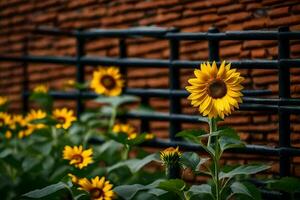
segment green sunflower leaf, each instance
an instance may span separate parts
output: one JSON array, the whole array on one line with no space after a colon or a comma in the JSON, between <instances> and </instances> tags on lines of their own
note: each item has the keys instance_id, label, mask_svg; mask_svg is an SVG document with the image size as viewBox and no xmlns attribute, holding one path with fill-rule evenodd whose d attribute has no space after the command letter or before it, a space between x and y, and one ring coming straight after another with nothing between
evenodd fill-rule
<instances>
[{"instance_id":1,"label":"green sunflower leaf","mask_svg":"<svg viewBox=\"0 0 300 200\"><path fill-rule=\"evenodd\" d=\"M60 183L53 184L48 186L41 189L37 189L27 193L21 196L24 197L38 199L40 199L48 196L53 195L58 192L65 191L72 195L72 193L68 186L64 183L62 182L58 182Z\"/></svg>"},{"instance_id":2,"label":"green sunflower leaf","mask_svg":"<svg viewBox=\"0 0 300 200\"><path fill-rule=\"evenodd\" d=\"M182 137L187 140L192 142L195 143L199 144L200 143L200 139L199 137L203 136L201 135L206 135L206 131L201 129L199 130L184 130L176 134L176 137Z\"/></svg>"},{"instance_id":3,"label":"green sunflower leaf","mask_svg":"<svg viewBox=\"0 0 300 200\"><path fill-rule=\"evenodd\" d=\"M255 174L262 171L266 170L270 168L270 166L266 165L254 164L252 165L245 165L239 166L227 172L220 172L219 177L221 179L227 178L231 178L238 175L248 175Z\"/></svg>"},{"instance_id":4,"label":"green sunflower leaf","mask_svg":"<svg viewBox=\"0 0 300 200\"><path fill-rule=\"evenodd\" d=\"M105 104L109 104L114 107L119 107L119 106L124 104L138 102L139 98L135 96L129 95L122 95L120 96L108 97L104 96L100 96L94 100L96 101L96 102Z\"/></svg>"}]
</instances>

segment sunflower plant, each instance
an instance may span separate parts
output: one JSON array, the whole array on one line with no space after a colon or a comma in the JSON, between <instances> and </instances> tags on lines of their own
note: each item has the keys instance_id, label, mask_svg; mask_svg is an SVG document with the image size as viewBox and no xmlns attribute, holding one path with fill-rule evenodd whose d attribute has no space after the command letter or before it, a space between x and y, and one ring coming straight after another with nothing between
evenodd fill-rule
<instances>
[{"instance_id":1,"label":"sunflower plant","mask_svg":"<svg viewBox=\"0 0 300 200\"><path fill-rule=\"evenodd\" d=\"M216 62L208 63L202 63L200 68L194 71L195 77L188 80L190 85L185 88L190 94L188 98L191 102L192 106L198 108L199 113L205 118L201 118L203 121L208 123L209 131L203 130L184 130L177 134L177 137L181 137L192 143L195 143L208 153L206 157L200 157L196 152L185 152L181 153L178 148L171 147L161 151L160 156L162 164L165 168L167 180L158 180L149 185L136 187L134 195L130 195L134 198L128 198L128 191L131 186L119 186L114 190L125 199L141 199L146 193L150 193L151 199L169 199L173 198L185 200L195 199L227 200L225 199L261 199L260 192L252 183L248 181L248 177L269 168L269 165L259 164L253 164L237 166L222 166L221 163L223 153L228 150L235 148L242 148L246 145L239 137L237 133L231 128L217 125L226 117L231 114L234 110L239 108L239 104L242 103L242 95L241 91L243 88L242 83L244 79L236 69L231 69L230 63L222 62L218 69ZM200 176L208 177L207 183L198 185L190 185L186 183L181 179L180 172L187 169L191 170L195 177ZM144 195L137 195L142 193Z\"/></svg>"},{"instance_id":2,"label":"sunflower plant","mask_svg":"<svg viewBox=\"0 0 300 200\"><path fill-rule=\"evenodd\" d=\"M145 105L140 105L139 109L132 110L128 104L139 104L139 98L122 94L125 81L117 67L101 67L94 71L92 79L89 83L78 84L73 81L68 82L68 89L79 90L91 89L98 95L93 101L100 107L87 110L78 117L72 109L65 107L56 109L48 87L44 85L39 85L31 92L30 99L36 107L27 113L19 114L12 114L7 111L8 99L0 97L0 187L1 199L7 200L16 199L58 199L81 200L85 199L102 200L122 199L131 200L147 199L160 200L174 199L189 200L206 199L210 200L249 199L262 199L259 190L249 181L251 176L269 168L267 165L259 164L228 166L221 164L224 152L234 148L242 148L246 145L239 137L234 129L220 125L221 121L239 107L242 100L243 79L235 69L231 69L230 63L222 62L218 69L216 62L210 63L201 63L201 68L194 71L195 77L189 80L190 85L185 88L190 94L188 98L193 106L197 108L202 116L200 120L208 124L209 130L184 130L178 133L176 137L181 137L189 142L199 146L206 152L206 156L200 156L195 152L185 152L177 146L169 147L158 152L151 153L138 146L142 143L155 139L155 135L151 133L139 133L138 129L126 119L126 113L131 112L145 112ZM278 180L269 180L265 183L269 189L277 189L290 194L293 199L300 186L300 181L289 177ZM184 175L186 171L191 172L195 178L190 183L184 182ZM204 183L196 185L199 176L206 178ZM294 187L288 187L291 182Z\"/></svg>"}]
</instances>

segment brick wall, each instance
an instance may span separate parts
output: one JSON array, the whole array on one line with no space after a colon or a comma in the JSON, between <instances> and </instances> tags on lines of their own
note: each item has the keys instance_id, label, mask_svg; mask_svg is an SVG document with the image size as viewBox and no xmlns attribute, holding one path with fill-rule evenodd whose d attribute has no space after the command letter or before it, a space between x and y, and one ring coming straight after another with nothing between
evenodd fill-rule
<instances>
[{"instance_id":1,"label":"brick wall","mask_svg":"<svg viewBox=\"0 0 300 200\"><path fill-rule=\"evenodd\" d=\"M2 0L0 4L0 54L20 55L24 46L23 42L33 28L44 25L63 29L114 28L123 28L135 26L149 26L154 25L164 27L178 27L184 32L207 31L209 27L215 26L221 31L263 29L272 30L284 25L289 25L291 30L300 30L300 0L294 0L285 1L279 0L204 0L200 1L190 0L149 0L145 1L139 0L50 0L45 1L35 0ZM278 142L277 126L277 116L268 113L244 112L239 111L226 120L226 124L233 125L249 143L276 146ZM220 53L221 59L277 59L277 41L222 41L220 45ZM47 83L54 89L62 88L64 81L75 77L75 67L50 64L30 64L29 71L29 79L31 88L38 83ZM8 95L12 102L11 109L15 112L21 108L21 95L22 71L20 63L0 63L0 95ZM29 53L36 55L75 55L75 40L67 37L31 36L29 44ZM158 58L169 58L168 42L159 40L142 38L144 39L131 39L127 41L128 47L128 53L130 57ZM167 70L151 68L143 70L136 69L129 69L129 79L128 86L133 87L146 88L150 87L159 88L168 87ZM245 85L247 89L269 89L273 92L272 96L276 96L278 91L277 76L277 70L240 70L246 78ZM208 59L207 42L191 41L181 42L180 59L197 60L204 60ZM118 56L118 41L113 39L109 40L99 40L87 43L86 47L88 55L98 55L114 57ZM292 97L300 97L300 69L292 69ZM293 145L299 147L300 135L299 116L292 116ZM168 111L168 103L165 99L151 98L150 103L157 111ZM153 122L151 125L152 131L163 137L166 136L167 124L162 122ZM291 56L300 58L300 41L292 41ZM187 80L191 75L192 70L181 70L182 88L187 84ZM183 113L196 113L195 109L189 107L189 102L182 100ZM300 158L294 158L295 164L292 169L294 173L300 174ZM69 105L75 105L70 101L57 101L58 106ZM86 79L90 78L91 67L87 67ZM248 160L257 160L257 157L249 156ZM184 127L194 127L190 124L184 124ZM274 171L277 171L278 166L274 164Z\"/></svg>"}]
</instances>

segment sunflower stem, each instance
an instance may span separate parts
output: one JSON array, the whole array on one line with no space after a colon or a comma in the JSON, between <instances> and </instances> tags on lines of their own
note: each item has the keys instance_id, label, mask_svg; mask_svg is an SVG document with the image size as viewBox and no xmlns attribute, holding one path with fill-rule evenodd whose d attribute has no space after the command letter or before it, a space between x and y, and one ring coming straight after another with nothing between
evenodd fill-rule
<instances>
[{"instance_id":1,"label":"sunflower stem","mask_svg":"<svg viewBox=\"0 0 300 200\"><path fill-rule=\"evenodd\" d=\"M51 130L52 134L53 142L53 146L57 146L58 141L58 137L57 130L53 125L52 128L52 132Z\"/></svg>"},{"instance_id":2,"label":"sunflower stem","mask_svg":"<svg viewBox=\"0 0 300 200\"><path fill-rule=\"evenodd\" d=\"M214 169L214 173L212 174L213 178L212 176L215 186L215 198L216 200L220 200L221 199L219 174L220 168L219 161L220 157L219 153L220 153L218 140L218 136L215 137L217 138L214 138L215 153L211 156L213 156L212 162L213 162ZM211 144L211 134L216 131L217 131L217 120L214 118L210 119L209 119L210 137L209 135L207 146L208 148Z\"/></svg>"},{"instance_id":3,"label":"sunflower stem","mask_svg":"<svg viewBox=\"0 0 300 200\"><path fill-rule=\"evenodd\" d=\"M207 146L208 148L211 144L212 136L211 136L213 132L217 131L217 126L216 119L212 118L208 118L209 129L210 133L208 139Z\"/></svg>"},{"instance_id":4,"label":"sunflower stem","mask_svg":"<svg viewBox=\"0 0 300 200\"><path fill-rule=\"evenodd\" d=\"M122 154L122 160L127 160L129 156L130 148L130 146L126 144L125 146L124 144L124 152Z\"/></svg>"},{"instance_id":5,"label":"sunflower stem","mask_svg":"<svg viewBox=\"0 0 300 200\"><path fill-rule=\"evenodd\" d=\"M117 107L115 106L113 106L112 109L111 117L109 123L108 132L112 132L113 124L114 126L115 122L117 114Z\"/></svg>"}]
</instances>

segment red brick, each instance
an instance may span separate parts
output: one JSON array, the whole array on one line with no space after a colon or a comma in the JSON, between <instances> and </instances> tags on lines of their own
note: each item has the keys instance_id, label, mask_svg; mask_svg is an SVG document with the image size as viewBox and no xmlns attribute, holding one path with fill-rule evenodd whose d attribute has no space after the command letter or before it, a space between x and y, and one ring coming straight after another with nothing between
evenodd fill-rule
<instances>
[{"instance_id":1,"label":"red brick","mask_svg":"<svg viewBox=\"0 0 300 200\"><path fill-rule=\"evenodd\" d=\"M212 6L216 6L217 7L222 6L229 5L235 2L233 1L235 0L214 0L216 1L211 1Z\"/></svg>"},{"instance_id":2,"label":"red brick","mask_svg":"<svg viewBox=\"0 0 300 200\"><path fill-rule=\"evenodd\" d=\"M70 9L74 9L79 7L88 6L86 5L96 4L98 3L97 0L78 0L74 1L69 1L67 5L68 8Z\"/></svg>"},{"instance_id":3,"label":"red brick","mask_svg":"<svg viewBox=\"0 0 300 200\"><path fill-rule=\"evenodd\" d=\"M268 27L277 27L289 24L290 25L295 24L299 24L300 22L300 15L294 15L292 16L291 16L279 18L275 20L271 20L269 24L268 22Z\"/></svg>"},{"instance_id":4,"label":"red brick","mask_svg":"<svg viewBox=\"0 0 300 200\"><path fill-rule=\"evenodd\" d=\"M200 10L188 9L183 11L182 16L183 17L197 17L201 16L205 14L215 14L215 13L217 9L215 8L207 8L209 9Z\"/></svg>"},{"instance_id":5,"label":"red brick","mask_svg":"<svg viewBox=\"0 0 300 200\"><path fill-rule=\"evenodd\" d=\"M292 9L291 9L293 13L300 13L300 5L296 5L292 6Z\"/></svg>"},{"instance_id":6,"label":"red brick","mask_svg":"<svg viewBox=\"0 0 300 200\"><path fill-rule=\"evenodd\" d=\"M231 13L243 10L245 7L244 5L238 4L231 4L227 6L225 6L218 8L217 13L220 14L224 14Z\"/></svg>"},{"instance_id":7,"label":"red brick","mask_svg":"<svg viewBox=\"0 0 300 200\"><path fill-rule=\"evenodd\" d=\"M262 7L261 3L251 3L246 5L246 9L247 11L251 11L256 10Z\"/></svg>"},{"instance_id":8,"label":"red brick","mask_svg":"<svg viewBox=\"0 0 300 200\"><path fill-rule=\"evenodd\" d=\"M178 19L180 16L180 14L178 13L170 13L168 14L161 14L157 15L155 20L157 24L161 24L166 22Z\"/></svg>"},{"instance_id":9,"label":"red brick","mask_svg":"<svg viewBox=\"0 0 300 200\"><path fill-rule=\"evenodd\" d=\"M277 42L276 41L268 40L259 41L255 40L247 40L249 41L244 41L243 44L243 49L250 49L257 48L268 47L277 45Z\"/></svg>"},{"instance_id":10,"label":"red brick","mask_svg":"<svg viewBox=\"0 0 300 200\"><path fill-rule=\"evenodd\" d=\"M205 23L203 22L208 23L213 23L221 19L225 19L224 18L219 16L216 14L206 14L208 15L204 15L200 17L200 22Z\"/></svg>"},{"instance_id":11,"label":"red brick","mask_svg":"<svg viewBox=\"0 0 300 200\"><path fill-rule=\"evenodd\" d=\"M261 4L266 5L273 5L278 3L282 3L282 1L280 0L265 0L261 2L263 3Z\"/></svg>"},{"instance_id":12,"label":"red brick","mask_svg":"<svg viewBox=\"0 0 300 200\"><path fill-rule=\"evenodd\" d=\"M268 19L266 18L257 18L259 19L254 19L243 23L243 26L242 26L244 30L253 29L260 29L266 27L266 25L268 21Z\"/></svg>"},{"instance_id":13,"label":"red brick","mask_svg":"<svg viewBox=\"0 0 300 200\"><path fill-rule=\"evenodd\" d=\"M242 22L247 20L250 19L251 15L251 13L245 12L237 12L239 13L228 15L227 14L227 18L229 22L229 23L233 23Z\"/></svg>"},{"instance_id":14,"label":"red brick","mask_svg":"<svg viewBox=\"0 0 300 200\"><path fill-rule=\"evenodd\" d=\"M289 15L290 11L290 9L287 5L286 7L281 7L273 9L269 11L268 12L269 16L272 18L280 17L282 16Z\"/></svg>"}]
</instances>

